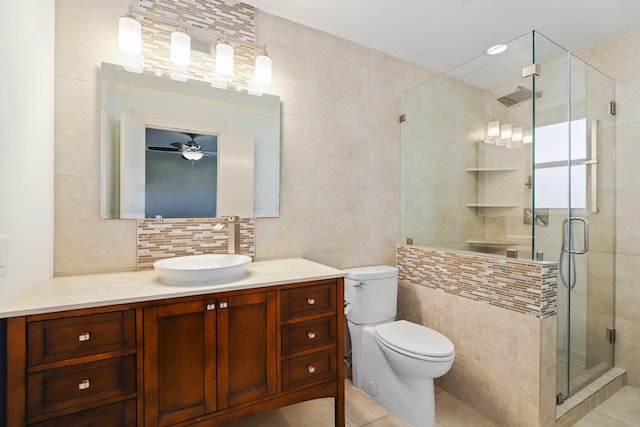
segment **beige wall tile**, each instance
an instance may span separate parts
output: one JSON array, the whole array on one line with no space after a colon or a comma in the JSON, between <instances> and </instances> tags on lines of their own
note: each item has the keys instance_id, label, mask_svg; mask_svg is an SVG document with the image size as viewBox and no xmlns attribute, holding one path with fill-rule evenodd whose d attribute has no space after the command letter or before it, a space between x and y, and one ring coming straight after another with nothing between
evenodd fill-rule
<instances>
[{"instance_id":1,"label":"beige wall tile","mask_svg":"<svg viewBox=\"0 0 640 427\"><path fill-rule=\"evenodd\" d=\"M617 330L615 348L615 362L617 366L627 370L628 384L635 387L640 387L640 340L637 338L640 337L640 322L629 321L625 319L616 318L616 328Z\"/></svg>"},{"instance_id":2,"label":"beige wall tile","mask_svg":"<svg viewBox=\"0 0 640 427\"><path fill-rule=\"evenodd\" d=\"M55 153L54 165L56 174L68 174L99 177L100 167L100 119L98 86L93 82L57 77L55 89Z\"/></svg>"},{"instance_id":3,"label":"beige wall tile","mask_svg":"<svg viewBox=\"0 0 640 427\"><path fill-rule=\"evenodd\" d=\"M99 218L98 177L66 175L57 175L55 179L56 196L55 205L54 267L57 275L62 275L109 271L134 270L136 266L136 220L103 220Z\"/></svg>"},{"instance_id":4,"label":"beige wall tile","mask_svg":"<svg viewBox=\"0 0 640 427\"><path fill-rule=\"evenodd\" d=\"M256 255L258 259L288 256L302 256L339 267L385 263L393 265L399 218L399 140L398 107L400 93L433 72L390 56L289 21L256 11L256 42L265 45L273 61L273 82L268 92L280 95L282 108L281 185L281 217L256 220ZM56 274L77 273L115 268L134 269L136 229L127 221L98 221L98 176L97 149L99 145L98 86L98 69L101 61L120 63L117 47L117 18L127 10L128 2L65 0L57 3L56 74L64 80L57 95L56 167L59 172L95 177L93 183L84 185L83 191L93 197L67 194L69 178L59 177L56 189L56 262ZM106 235L115 255L110 261L88 258L83 263L76 263L77 255L86 252L88 242L104 240ZM82 237L73 238L79 212L89 210L96 212L82 227ZM89 145L80 152L75 152L73 142L82 139ZM379 214L377 222L367 212ZM113 233L113 226L120 227L120 232ZM79 107L82 123L77 123Z\"/></svg>"}]
</instances>

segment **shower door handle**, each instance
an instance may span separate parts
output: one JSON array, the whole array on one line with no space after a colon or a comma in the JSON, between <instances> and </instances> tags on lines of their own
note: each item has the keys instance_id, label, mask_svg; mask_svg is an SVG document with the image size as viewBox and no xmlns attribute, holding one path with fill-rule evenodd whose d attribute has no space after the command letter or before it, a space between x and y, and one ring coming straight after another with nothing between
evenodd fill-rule
<instances>
[{"instance_id":1,"label":"shower door handle","mask_svg":"<svg viewBox=\"0 0 640 427\"><path fill-rule=\"evenodd\" d=\"M582 217L571 217L564 220L563 223L563 229L562 250L568 253L575 254L579 255L587 253L589 249L589 221ZM567 249L566 243L567 244L566 240L568 233L568 227L572 226L574 222L578 222L582 223L583 227L583 246L581 250L577 250L570 247Z\"/></svg>"}]
</instances>

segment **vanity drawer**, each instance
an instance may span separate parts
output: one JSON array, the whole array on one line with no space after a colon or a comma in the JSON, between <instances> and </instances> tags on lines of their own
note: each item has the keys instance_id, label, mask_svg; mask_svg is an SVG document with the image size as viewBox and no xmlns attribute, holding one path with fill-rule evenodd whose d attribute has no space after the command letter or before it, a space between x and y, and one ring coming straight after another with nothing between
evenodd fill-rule
<instances>
[{"instance_id":1,"label":"vanity drawer","mask_svg":"<svg viewBox=\"0 0 640 427\"><path fill-rule=\"evenodd\" d=\"M326 317L320 319L290 324L282 326L282 355L284 356L328 345L335 345L336 341L336 321L335 317Z\"/></svg>"},{"instance_id":2,"label":"vanity drawer","mask_svg":"<svg viewBox=\"0 0 640 427\"><path fill-rule=\"evenodd\" d=\"M317 381L330 379L337 374L337 361L336 350L332 349L311 354L287 360L282 363L282 387L283 391L287 390Z\"/></svg>"},{"instance_id":3,"label":"vanity drawer","mask_svg":"<svg viewBox=\"0 0 640 427\"><path fill-rule=\"evenodd\" d=\"M332 312L336 311L336 287L335 283L327 283L295 288L282 291L281 300L282 319L285 320L317 314Z\"/></svg>"},{"instance_id":4,"label":"vanity drawer","mask_svg":"<svg viewBox=\"0 0 640 427\"><path fill-rule=\"evenodd\" d=\"M106 313L31 322L28 325L28 362L30 366L83 356L127 349L135 347L135 310L126 310Z\"/></svg>"},{"instance_id":5,"label":"vanity drawer","mask_svg":"<svg viewBox=\"0 0 640 427\"><path fill-rule=\"evenodd\" d=\"M41 422L28 425L31 427L71 427L75 426L90 427L135 427L137 422L136 417L136 399L119 402L55 418Z\"/></svg>"},{"instance_id":6,"label":"vanity drawer","mask_svg":"<svg viewBox=\"0 0 640 427\"><path fill-rule=\"evenodd\" d=\"M103 399L115 397L136 392L136 355L129 355L114 358L53 369L28 374L27 385L27 416L31 417Z\"/></svg>"}]
</instances>

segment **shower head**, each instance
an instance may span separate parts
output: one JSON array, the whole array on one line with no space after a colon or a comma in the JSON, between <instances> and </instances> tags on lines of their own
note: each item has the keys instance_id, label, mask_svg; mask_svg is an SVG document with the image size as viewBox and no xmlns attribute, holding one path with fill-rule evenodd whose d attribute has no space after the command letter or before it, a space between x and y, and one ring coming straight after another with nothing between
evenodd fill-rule
<instances>
[{"instance_id":1,"label":"shower head","mask_svg":"<svg viewBox=\"0 0 640 427\"><path fill-rule=\"evenodd\" d=\"M507 107L512 106L527 100L531 99L532 91L527 88L522 86L518 86L515 92L508 94L497 99L501 103ZM542 97L542 92L536 92L536 98Z\"/></svg>"}]
</instances>

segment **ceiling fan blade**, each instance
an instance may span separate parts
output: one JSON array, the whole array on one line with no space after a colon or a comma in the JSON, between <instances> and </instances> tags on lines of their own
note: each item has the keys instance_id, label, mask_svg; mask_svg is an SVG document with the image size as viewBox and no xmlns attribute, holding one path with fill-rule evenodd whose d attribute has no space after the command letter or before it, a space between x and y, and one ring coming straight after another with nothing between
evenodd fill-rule
<instances>
[{"instance_id":1,"label":"ceiling fan blade","mask_svg":"<svg viewBox=\"0 0 640 427\"><path fill-rule=\"evenodd\" d=\"M170 145L180 150L183 150L185 144L178 142L174 142L170 144Z\"/></svg>"},{"instance_id":2,"label":"ceiling fan blade","mask_svg":"<svg viewBox=\"0 0 640 427\"><path fill-rule=\"evenodd\" d=\"M173 152L177 152L181 151L181 150L177 148L167 147L157 147L151 146L146 148L151 151L162 151Z\"/></svg>"},{"instance_id":3,"label":"ceiling fan blade","mask_svg":"<svg viewBox=\"0 0 640 427\"><path fill-rule=\"evenodd\" d=\"M215 151L202 151L203 155L207 157L217 157L217 152Z\"/></svg>"}]
</instances>

